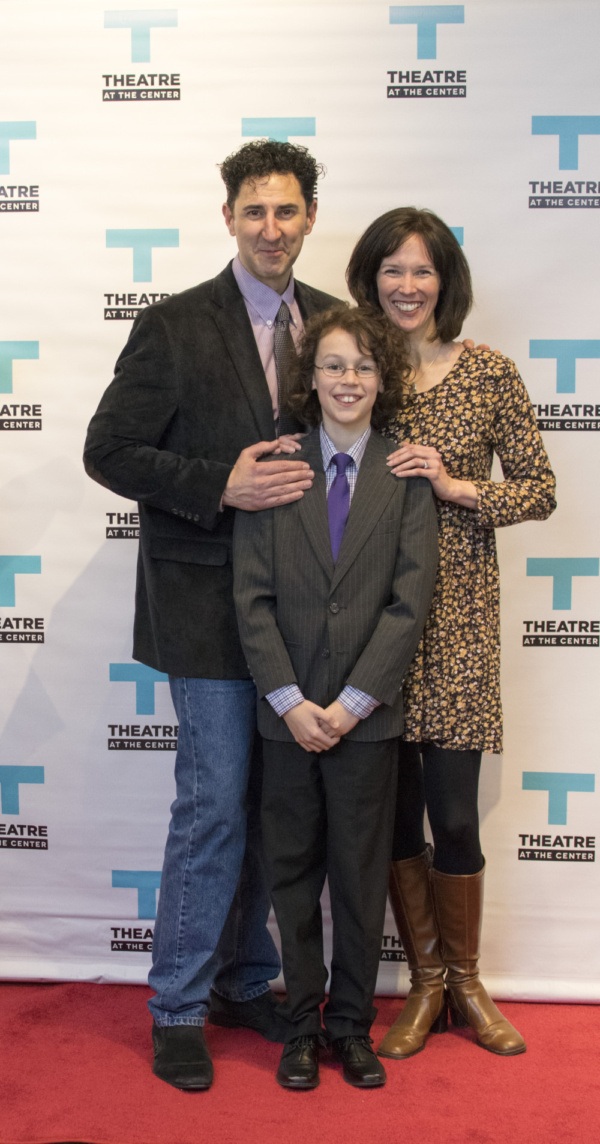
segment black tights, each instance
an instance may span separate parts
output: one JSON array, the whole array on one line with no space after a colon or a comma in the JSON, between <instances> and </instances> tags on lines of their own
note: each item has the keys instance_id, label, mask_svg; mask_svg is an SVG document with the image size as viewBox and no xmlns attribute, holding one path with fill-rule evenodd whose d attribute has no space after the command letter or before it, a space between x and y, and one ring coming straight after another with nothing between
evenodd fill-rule
<instances>
[{"instance_id":1,"label":"black tights","mask_svg":"<svg viewBox=\"0 0 600 1144\"><path fill-rule=\"evenodd\" d=\"M478 793L481 752L472 750L456 751L438 747L431 743L401 742L399 746L398 788L392 857L394 861L411 858L423 852L426 844L423 827L424 810L426 806L434 842L434 867L441 872L453 875L475 874L482 869L484 862L479 840Z\"/></svg>"}]
</instances>

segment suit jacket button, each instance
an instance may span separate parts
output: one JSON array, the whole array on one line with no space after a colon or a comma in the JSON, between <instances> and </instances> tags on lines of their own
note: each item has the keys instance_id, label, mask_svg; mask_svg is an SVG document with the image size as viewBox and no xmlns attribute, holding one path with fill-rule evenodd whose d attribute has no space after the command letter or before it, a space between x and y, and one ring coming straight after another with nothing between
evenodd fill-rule
<instances>
[{"instance_id":1,"label":"suit jacket button","mask_svg":"<svg viewBox=\"0 0 600 1144\"><path fill-rule=\"evenodd\" d=\"M328 649L323 649L322 654L322 658L327 660L330 656L330 650Z\"/></svg>"},{"instance_id":2,"label":"suit jacket button","mask_svg":"<svg viewBox=\"0 0 600 1144\"><path fill-rule=\"evenodd\" d=\"M188 514L185 514L187 519L190 520L192 520L192 514L190 513L186 513Z\"/></svg>"},{"instance_id":3,"label":"suit jacket button","mask_svg":"<svg viewBox=\"0 0 600 1144\"><path fill-rule=\"evenodd\" d=\"M332 614L338 614L340 607L336 602L332 602L329 606L329 609Z\"/></svg>"},{"instance_id":4,"label":"suit jacket button","mask_svg":"<svg viewBox=\"0 0 600 1144\"><path fill-rule=\"evenodd\" d=\"M199 516L197 513L193 518L194 522L199 522Z\"/></svg>"},{"instance_id":5,"label":"suit jacket button","mask_svg":"<svg viewBox=\"0 0 600 1144\"><path fill-rule=\"evenodd\" d=\"M178 512L177 508L174 508L171 510L173 514L178 515Z\"/></svg>"}]
</instances>

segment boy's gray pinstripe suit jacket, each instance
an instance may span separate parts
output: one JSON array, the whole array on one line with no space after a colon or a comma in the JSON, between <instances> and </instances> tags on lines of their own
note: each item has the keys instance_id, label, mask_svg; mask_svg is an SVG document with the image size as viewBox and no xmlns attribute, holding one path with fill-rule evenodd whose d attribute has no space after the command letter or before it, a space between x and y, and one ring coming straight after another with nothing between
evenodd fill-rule
<instances>
[{"instance_id":1,"label":"boy's gray pinstripe suit jacket","mask_svg":"<svg viewBox=\"0 0 600 1144\"><path fill-rule=\"evenodd\" d=\"M319 431L311 432L298 455L316 471L313 486L299 501L271 510L238 513L234 531L234 590L242 645L259 694L259 730L268 739L293 741L284 720L276 715L264 695L282 686L296 682L306 698L326 708L348 683L379 700L381 705L346 736L357 741L374 741L401 735L403 724L401 683L416 649L430 605L437 566L437 522L431 486L425 478L396 479L386 466L386 457L398 447L373 431L363 457L337 562L332 559Z\"/></svg>"}]
</instances>

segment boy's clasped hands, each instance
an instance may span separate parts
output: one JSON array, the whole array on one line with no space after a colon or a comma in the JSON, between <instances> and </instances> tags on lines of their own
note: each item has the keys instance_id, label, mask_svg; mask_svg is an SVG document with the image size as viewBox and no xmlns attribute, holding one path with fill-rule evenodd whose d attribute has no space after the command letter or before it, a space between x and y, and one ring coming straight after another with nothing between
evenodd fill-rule
<instances>
[{"instance_id":1,"label":"boy's clasped hands","mask_svg":"<svg viewBox=\"0 0 600 1144\"><path fill-rule=\"evenodd\" d=\"M338 744L341 738L355 727L359 720L357 716L350 712L336 699L325 709L307 699L289 710L283 717L296 742L306 750L318 753L325 751Z\"/></svg>"}]
</instances>

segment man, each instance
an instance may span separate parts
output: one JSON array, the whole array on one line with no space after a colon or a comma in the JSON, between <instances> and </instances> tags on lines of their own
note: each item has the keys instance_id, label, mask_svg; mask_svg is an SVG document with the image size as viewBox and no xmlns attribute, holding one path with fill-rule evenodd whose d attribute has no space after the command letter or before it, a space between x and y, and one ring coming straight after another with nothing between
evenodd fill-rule
<instances>
[{"instance_id":1,"label":"man","mask_svg":"<svg viewBox=\"0 0 600 1144\"><path fill-rule=\"evenodd\" d=\"M271 1040L283 1039L282 1024L267 982L279 973L280 962L266 926L269 904L263 881L255 794L260 779L254 751L256 693L239 641L233 601L231 551L234 509L258 510L300 499L315 475L307 464L287 458L260 465L257 458L280 448L292 454L297 444L277 434L296 427L280 418L280 396L285 384L285 363L308 315L329 307L336 299L293 280L292 267L316 219L315 183L320 169L305 148L269 141L247 143L220 166L228 195L223 218L238 247L238 256L218 277L148 308L137 317L110 384L89 427L84 459L89 475L118 494L140 501L140 533L133 657L167 674L180 725L175 773L177 789L166 848L149 981L156 994L148 1004L153 1015L154 1073L177 1088L208 1089L214 1073L202 1029L206 1016L219 1025L252 1027Z\"/></svg>"}]
</instances>

